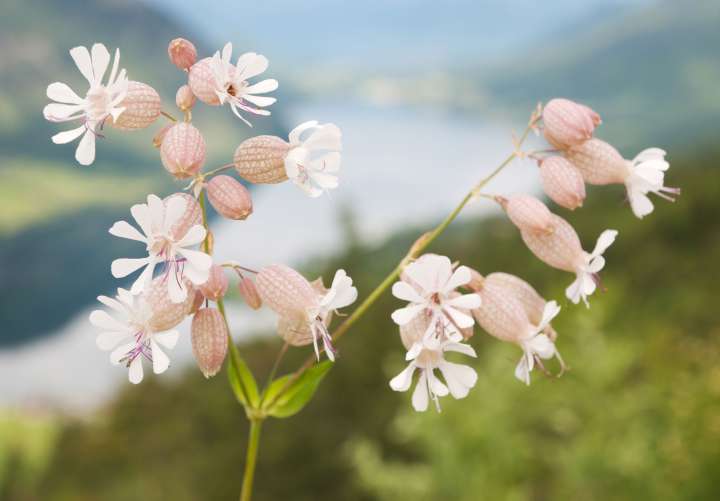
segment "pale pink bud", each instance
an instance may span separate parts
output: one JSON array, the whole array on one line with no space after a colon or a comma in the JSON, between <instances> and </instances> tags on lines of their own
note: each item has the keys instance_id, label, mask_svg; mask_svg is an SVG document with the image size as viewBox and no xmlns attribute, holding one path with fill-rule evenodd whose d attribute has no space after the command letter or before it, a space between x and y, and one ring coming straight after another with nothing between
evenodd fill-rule
<instances>
[{"instance_id":1,"label":"pale pink bud","mask_svg":"<svg viewBox=\"0 0 720 501\"><path fill-rule=\"evenodd\" d=\"M188 85L182 85L176 93L176 104L179 109L184 112L189 111L194 105L196 100L195 96Z\"/></svg>"},{"instance_id":2,"label":"pale pink bud","mask_svg":"<svg viewBox=\"0 0 720 501\"><path fill-rule=\"evenodd\" d=\"M169 200L174 197L182 197L186 202L185 210L183 214L170 229L170 234L174 239L179 240L186 235L186 234L191 227L197 225L202 224L202 210L196 199L187 193L178 192L167 197L164 200L166 207Z\"/></svg>"},{"instance_id":3,"label":"pale pink bud","mask_svg":"<svg viewBox=\"0 0 720 501\"><path fill-rule=\"evenodd\" d=\"M552 267L567 271L574 272L579 265L584 262L584 253L578 235L570 224L562 218L553 214L552 219L553 232L548 233L529 231L521 231L521 235L528 248L541 260Z\"/></svg>"},{"instance_id":4,"label":"pale pink bud","mask_svg":"<svg viewBox=\"0 0 720 501\"><path fill-rule=\"evenodd\" d=\"M178 179L184 179L194 177L204 164L206 157L206 145L203 137L199 130L189 123L176 123L166 134L161 145L161 159L165 169Z\"/></svg>"},{"instance_id":5,"label":"pale pink bud","mask_svg":"<svg viewBox=\"0 0 720 501\"><path fill-rule=\"evenodd\" d=\"M251 183L265 183L269 184L282 182L288 179L286 173L284 161L290 149L290 144L277 136L261 135L244 141L237 148L234 155L234 165L240 176Z\"/></svg>"},{"instance_id":6,"label":"pale pink bud","mask_svg":"<svg viewBox=\"0 0 720 501\"><path fill-rule=\"evenodd\" d=\"M591 139L566 151L565 156L579 171L586 182L595 185L622 184L630 174L628 163L614 147L600 139Z\"/></svg>"},{"instance_id":7,"label":"pale pink bud","mask_svg":"<svg viewBox=\"0 0 720 501\"><path fill-rule=\"evenodd\" d=\"M221 105L215 89L215 77L212 68L212 58L208 57L200 60L191 66L189 70L188 80L188 84L194 95L203 103L216 106Z\"/></svg>"},{"instance_id":8,"label":"pale pink bud","mask_svg":"<svg viewBox=\"0 0 720 501\"><path fill-rule=\"evenodd\" d=\"M262 305L262 301L256 287L254 282L249 277L243 277L239 280L238 289L240 296L249 307L255 310L259 309Z\"/></svg>"},{"instance_id":9,"label":"pale pink bud","mask_svg":"<svg viewBox=\"0 0 720 501\"><path fill-rule=\"evenodd\" d=\"M188 295L185 301L178 303L171 301L168 291L167 282L167 277L159 276L153 280L149 288L145 294L145 298L152 312L149 323L150 328L155 332L159 332L171 329L180 324L190 312L192 305L194 294L194 287L191 282L185 280L185 285L188 291Z\"/></svg>"},{"instance_id":10,"label":"pale pink bud","mask_svg":"<svg viewBox=\"0 0 720 501\"><path fill-rule=\"evenodd\" d=\"M556 98L548 102L543 110L543 129L545 137L552 145L559 149L564 149L581 143L591 138L595 127L601 123L601 118L595 111L584 105L566 99Z\"/></svg>"},{"instance_id":11,"label":"pale pink bud","mask_svg":"<svg viewBox=\"0 0 720 501\"><path fill-rule=\"evenodd\" d=\"M540 164L540 172L543 188L547 196L559 205L571 210L581 207L586 195L584 180L579 170L572 165L569 161L562 157L554 156L543 160Z\"/></svg>"},{"instance_id":12,"label":"pale pink bud","mask_svg":"<svg viewBox=\"0 0 720 501\"><path fill-rule=\"evenodd\" d=\"M308 310L318 308L318 294L306 279L296 271L286 265L276 264L262 268L256 276L256 286L263 303L282 317L303 317L307 319Z\"/></svg>"},{"instance_id":13,"label":"pale pink bud","mask_svg":"<svg viewBox=\"0 0 720 501\"><path fill-rule=\"evenodd\" d=\"M191 328L191 336L193 353L200 370L206 378L216 375L221 369L228 350L228 333L227 326L220 312L214 308L202 308L194 315Z\"/></svg>"},{"instance_id":14,"label":"pale pink bud","mask_svg":"<svg viewBox=\"0 0 720 501\"><path fill-rule=\"evenodd\" d=\"M218 265L213 265L210 270L209 278L205 283L199 286L199 289L205 298L209 300L216 301L221 298L226 294L229 285L229 281L222 267Z\"/></svg>"},{"instance_id":15,"label":"pale pink bud","mask_svg":"<svg viewBox=\"0 0 720 501\"><path fill-rule=\"evenodd\" d=\"M195 63L197 56L197 51L194 45L189 41L183 38L176 38L169 43L168 48L168 55L171 62L177 67L182 70L187 70Z\"/></svg>"},{"instance_id":16,"label":"pale pink bud","mask_svg":"<svg viewBox=\"0 0 720 501\"><path fill-rule=\"evenodd\" d=\"M504 288L508 293L520 302L531 323L537 325L541 323L545 306L547 302L528 282L514 275L500 272L496 272L489 274L486 278L486 282L492 284L500 288ZM548 323L544 330L550 339L554 341L558 335Z\"/></svg>"},{"instance_id":17,"label":"pale pink bud","mask_svg":"<svg viewBox=\"0 0 720 501\"><path fill-rule=\"evenodd\" d=\"M199 290L194 293L193 297L193 301L188 314L193 314L197 312L201 308L203 304L206 300L204 296Z\"/></svg>"},{"instance_id":18,"label":"pale pink bud","mask_svg":"<svg viewBox=\"0 0 720 501\"><path fill-rule=\"evenodd\" d=\"M161 102L159 94L151 87L145 83L133 81L129 81L127 93L125 99L117 106L126 108L115 122L110 121L113 127L122 130L135 130L145 128L154 123L160 115L161 109Z\"/></svg>"},{"instance_id":19,"label":"pale pink bud","mask_svg":"<svg viewBox=\"0 0 720 501\"><path fill-rule=\"evenodd\" d=\"M510 197L496 197L496 201L503 207L509 218L517 227L523 231L527 231L547 233L552 231L552 214L544 203L530 195L514 195Z\"/></svg>"},{"instance_id":20,"label":"pale pink bud","mask_svg":"<svg viewBox=\"0 0 720 501\"><path fill-rule=\"evenodd\" d=\"M521 303L501 286L486 280L481 289L477 291L482 300L482 306L472 311L474 316L480 326L491 335L503 341L516 342L528 333L529 320Z\"/></svg>"},{"instance_id":21,"label":"pale pink bud","mask_svg":"<svg viewBox=\"0 0 720 501\"><path fill-rule=\"evenodd\" d=\"M160 129L153 137L153 145L157 148L161 148L164 137L173 125L174 124L167 124Z\"/></svg>"},{"instance_id":22,"label":"pale pink bud","mask_svg":"<svg viewBox=\"0 0 720 501\"><path fill-rule=\"evenodd\" d=\"M219 175L212 178L207 184L207 194L210 202L217 212L227 218L235 220L245 220L253 211L251 195L247 188L235 179L226 175Z\"/></svg>"}]
</instances>

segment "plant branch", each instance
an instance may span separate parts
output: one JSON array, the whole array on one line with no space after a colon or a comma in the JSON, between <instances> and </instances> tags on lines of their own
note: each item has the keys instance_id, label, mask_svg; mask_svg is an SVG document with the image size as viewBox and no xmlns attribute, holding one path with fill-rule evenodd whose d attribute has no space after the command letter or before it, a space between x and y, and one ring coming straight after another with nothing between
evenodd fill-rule
<instances>
[{"instance_id":1,"label":"plant branch","mask_svg":"<svg viewBox=\"0 0 720 501\"><path fill-rule=\"evenodd\" d=\"M248 443L242 489L240 497L240 501L250 501L252 494L254 476L257 459L262 424L262 420L254 419L250 419L250 423Z\"/></svg>"}]
</instances>

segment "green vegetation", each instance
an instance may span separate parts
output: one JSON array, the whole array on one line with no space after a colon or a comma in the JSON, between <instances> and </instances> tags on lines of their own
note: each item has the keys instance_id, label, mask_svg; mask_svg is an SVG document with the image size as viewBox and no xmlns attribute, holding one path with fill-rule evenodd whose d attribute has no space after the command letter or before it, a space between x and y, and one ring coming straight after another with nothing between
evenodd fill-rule
<instances>
[{"instance_id":1,"label":"green vegetation","mask_svg":"<svg viewBox=\"0 0 720 501\"><path fill-rule=\"evenodd\" d=\"M591 189L587 206L574 213L558 210L574 224L587 248L608 225L621 231L616 244L608 251L603 280L609 292L592 297L592 309L566 304L558 322L558 347L573 369L560 380L548 380L536 373L529 389L514 379L512 371L520 353L516 347L501 343L478 330L471 341L478 353L479 384L464 401L443 400L443 414L411 412L408 394L392 393L386 383L403 365L403 349L388 314L400 304L388 295L339 343L340 359L319 388L316 398L293 419L265 423L256 481L256 501L284 499L401 500L662 499L717 499L717 473L720 469L720 373L715 362L720 355L715 299L720 296L716 260L720 250L720 226L716 217L720 190L714 163L720 151L715 148L700 155L673 158L668 183L683 187L684 194L675 205L660 201L654 214L639 222L623 202L620 189ZM8 501L35 499L54 501L85 499L124 500L141 495L144 500L235 499L240 485L247 427L224 376L207 381L191 367L178 379L151 379L138 387L129 387L91 422L71 421L63 427L50 462L34 492L5 490ZM484 272L503 270L527 278L547 297L559 299L572 276L546 267L527 251L514 228L500 218L456 224L434 249ZM424 229L398 235L378 248L354 247L334 262L313 266L309 274L342 266L351 271L362 296L366 295ZM244 357L262 378L270 369L279 340L270 337L240 348ZM285 372L304 359L309 350L292 349Z\"/></svg>"}]
</instances>

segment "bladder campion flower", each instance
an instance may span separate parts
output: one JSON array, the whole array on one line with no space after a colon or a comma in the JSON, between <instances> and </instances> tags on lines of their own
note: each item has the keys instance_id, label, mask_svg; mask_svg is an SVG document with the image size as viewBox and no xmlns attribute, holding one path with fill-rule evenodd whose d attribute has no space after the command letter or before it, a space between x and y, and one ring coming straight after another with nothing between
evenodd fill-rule
<instances>
[{"instance_id":1,"label":"bladder campion flower","mask_svg":"<svg viewBox=\"0 0 720 501\"><path fill-rule=\"evenodd\" d=\"M287 176L292 181L311 197L317 197L327 190L337 188L338 184L337 173L340 167L342 145L341 140L341 130L334 124L320 124L316 121L309 121L299 125L289 133L290 149L286 155L284 163Z\"/></svg>"}]
</instances>

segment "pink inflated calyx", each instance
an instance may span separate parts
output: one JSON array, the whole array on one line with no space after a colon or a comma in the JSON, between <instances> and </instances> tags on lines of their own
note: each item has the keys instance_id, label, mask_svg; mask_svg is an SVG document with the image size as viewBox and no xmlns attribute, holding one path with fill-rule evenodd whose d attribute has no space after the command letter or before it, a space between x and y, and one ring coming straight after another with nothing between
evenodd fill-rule
<instances>
[{"instance_id":1,"label":"pink inflated calyx","mask_svg":"<svg viewBox=\"0 0 720 501\"><path fill-rule=\"evenodd\" d=\"M545 106L542 114L544 135L550 144L559 149L563 149L580 144L592 137L595 127L601 123L601 117L590 108L586 106L567 99L557 98L548 102Z\"/></svg>"},{"instance_id":2,"label":"pink inflated calyx","mask_svg":"<svg viewBox=\"0 0 720 501\"><path fill-rule=\"evenodd\" d=\"M197 56L197 51L194 45L189 41L183 38L176 38L169 43L168 48L168 56L171 62L177 67L182 70L188 70L196 62Z\"/></svg>"},{"instance_id":3,"label":"pink inflated calyx","mask_svg":"<svg viewBox=\"0 0 720 501\"><path fill-rule=\"evenodd\" d=\"M620 184L624 183L630 173L627 162L613 146L602 140L593 138L577 146L572 147L565 152L565 156L580 172L585 182L595 185Z\"/></svg>"},{"instance_id":4,"label":"pink inflated calyx","mask_svg":"<svg viewBox=\"0 0 720 501\"><path fill-rule=\"evenodd\" d=\"M196 100L195 96L188 85L182 85L176 93L176 104L179 109L184 112L191 110L194 105Z\"/></svg>"},{"instance_id":5,"label":"pink inflated calyx","mask_svg":"<svg viewBox=\"0 0 720 501\"><path fill-rule=\"evenodd\" d=\"M207 194L210 202L217 212L227 218L235 220L244 220L251 214L253 209L251 195L247 188L234 178L226 175L219 175L212 178L207 184Z\"/></svg>"},{"instance_id":6,"label":"pink inflated calyx","mask_svg":"<svg viewBox=\"0 0 720 501\"><path fill-rule=\"evenodd\" d=\"M233 162L238 173L241 177L249 182L271 184L282 182L288 179L285 166L285 159L292 145L277 136L261 135L243 141L235 151Z\"/></svg>"},{"instance_id":7,"label":"pink inflated calyx","mask_svg":"<svg viewBox=\"0 0 720 501\"><path fill-rule=\"evenodd\" d=\"M189 123L177 123L168 130L163 139L161 149L161 160L166 170L178 179L187 179L195 176L203 166L206 158L206 145L203 137L199 130Z\"/></svg>"},{"instance_id":8,"label":"pink inflated calyx","mask_svg":"<svg viewBox=\"0 0 720 501\"><path fill-rule=\"evenodd\" d=\"M495 197L495 199L505 211L512 223L518 227L521 231L529 231L541 233L551 233L553 230L553 224L552 214L544 203L535 197L523 194L506 197Z\"/></svg>"},{"instance_id":9,"label":"pink inflated calyx","mask_svg":"<svg viewBox=\"0 0 720 501\"><path fill-rule=\"evenodd\" d=\"M211 56L198 61L191 66L189 70L188 81L188 85L195 96L201 101L206 104L216 106L221 105L220 100L215 90L216 86L215 77L211 66L212 60Z\"/></svg>"},{"instance_id":10,"label":"pink inflated calyx","mask_svg":"<svg viewBox=\"0 0 720 501\"><path fill-rule=\"evenodd\" d=\"M546 195L556 203L561 206L571 210L581 207L586 196L585 184L582 176L579 170L566 159L558 156L554 156L542 160L540 163L540 171L543 189Z\"/></svg>"},{"instance_id":11,"label":"pink inflated calyx","mask_svg":"<svg viewBox=\"0 0 720 501\"><path fill-rule=\"evenodd\" d=\"M161 102L159 94L150 86L144 83L135 81L129 81L126 95L119 106L125 108L118 118L114 121L110 118L111 125L115 128L128 131L142 129L147 127L154 123L160 115L161 111Z\"/></svg>"},{"instance_id":12,"label":"pink inflated calyx","mask_svg":"<svg viewBox=\"0 0 720 501\"><path fill-rule=\"evenodd\" d=\"M198 287L205 298L212 301L217 301L225 295L228 289L229 281L222 266L217 265L213 265L210 270L208 281Z\"/></svg>"},{"instance_id":13,"label":"pink inflated calyx","mask_svg":"<svg viewBox=\"0 0 720 501\"><path fill-rule=\"evenodd\" d=\"M262 300L253 280L248 277L241 277L238 286L238 292L245 303L252 309L257 310L262 306Z\"/></svg>"},{"instance_id":14,"label":"pink inflated calyx","mask_svg":"<svg viewBox=\"0 0 720 501\"><path fill-rule=\"evenodd\" d=\"M229 336L226 323L220 312L214 308L201 308L194 315L191 328L191 337L193 353L199 368L206 378L216 375L221 369L227 353L228 348Z\"/></svg>"}]
</instances>

